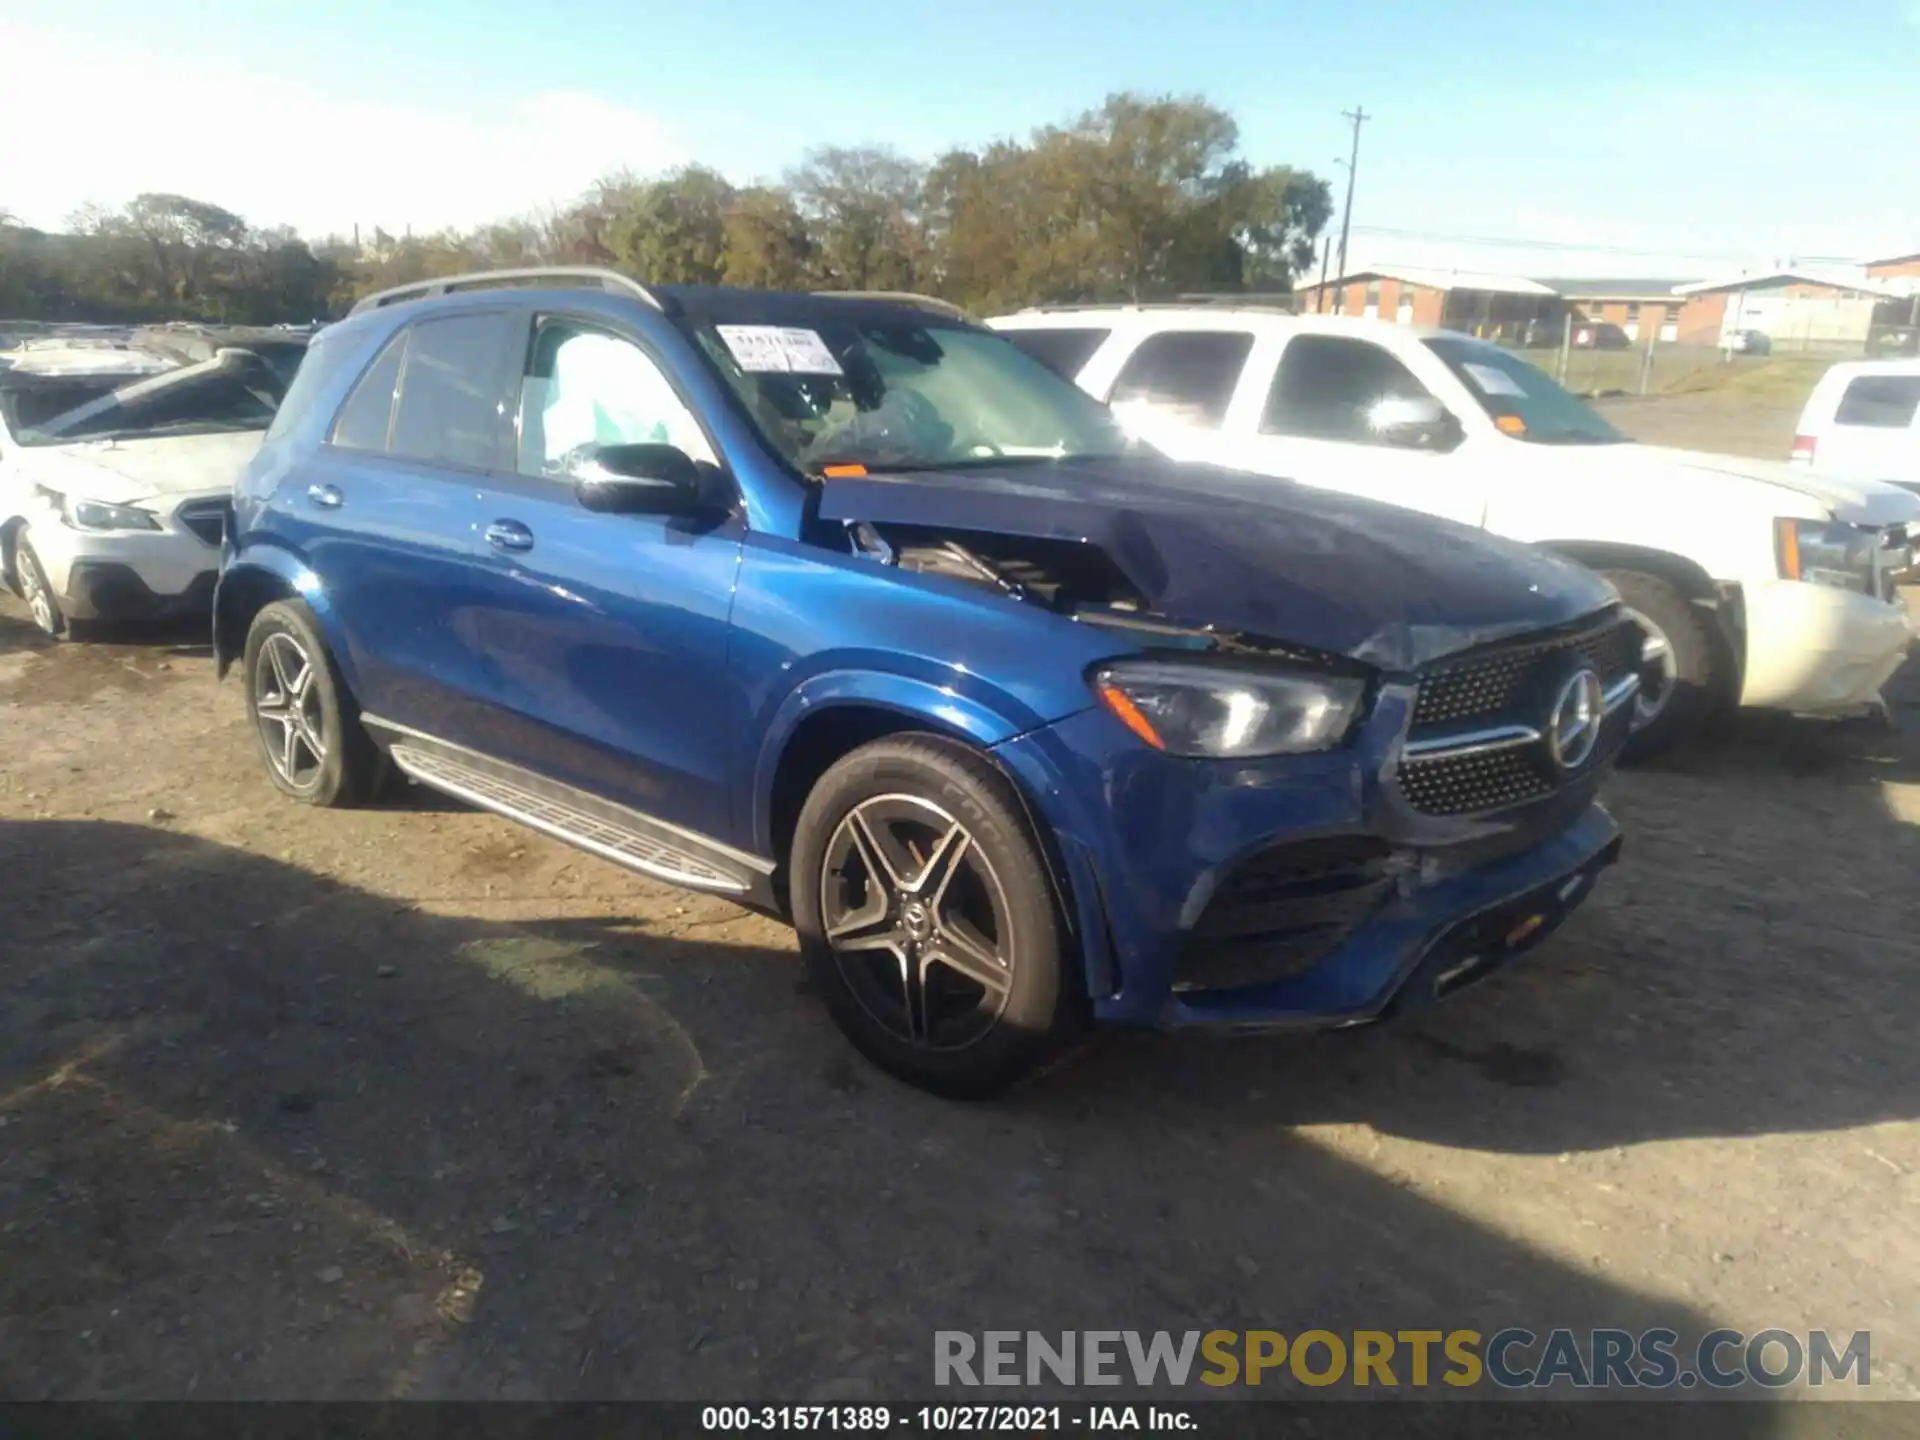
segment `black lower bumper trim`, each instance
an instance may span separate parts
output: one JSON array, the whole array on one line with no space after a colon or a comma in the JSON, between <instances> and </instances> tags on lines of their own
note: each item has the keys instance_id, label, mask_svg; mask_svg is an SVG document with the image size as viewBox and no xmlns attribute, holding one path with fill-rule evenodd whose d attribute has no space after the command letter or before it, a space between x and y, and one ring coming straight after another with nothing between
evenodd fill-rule
<instances>
[{"instance_id":1,"label":"black lower bumper trim","mask_svg":"<svg viewBox=\"0 0 1920 1440\"><path fill-rule=\"evenodd\" d=\"M70 569L67 594L58 598L61 612L70 619L107 621L170 620L211 612L217 572L205 570L179 595L156 595L134 569L118 563L79 560Z\"/></svg>"}]
</instances>

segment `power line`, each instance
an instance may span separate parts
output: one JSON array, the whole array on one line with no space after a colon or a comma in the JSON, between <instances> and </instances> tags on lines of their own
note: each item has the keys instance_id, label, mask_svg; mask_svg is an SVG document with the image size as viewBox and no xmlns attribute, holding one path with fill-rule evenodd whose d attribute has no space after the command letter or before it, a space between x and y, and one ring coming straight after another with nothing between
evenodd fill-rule
<instances>
[{"instance_id":1,"label":"power line","mask_svg":"<svg viewBox=\"0 0 1920 1440\"><path fill-rule=\"evenodd\" d=\"M1755 252L1713 252L1672 247L1661 249L1641 248L1593 243L1466 235L1393 227L1360 225L1351 227L1356 234L1460 244L1484 245L1493 248L1526 249L1658 258L1678 256L1682 258L1735 261L1750 259ZM1818 255L1795 252L1795 259L1804 263L1857 263L1858 256Z\"/></svg>"}]
</instances>

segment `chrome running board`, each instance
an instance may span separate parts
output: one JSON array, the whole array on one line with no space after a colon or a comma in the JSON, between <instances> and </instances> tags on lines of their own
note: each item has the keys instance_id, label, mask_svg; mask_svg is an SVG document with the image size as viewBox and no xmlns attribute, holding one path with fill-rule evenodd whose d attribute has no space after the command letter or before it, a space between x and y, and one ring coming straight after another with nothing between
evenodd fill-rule
<instances>
[{"instance_id":1,"label":"chrome running board","mask_svg":"<svg viewBox=\"0 0 1920 1440\"><path fill-rule=\"evenodd\" d=\"M656 879L695 889L737 895L763 890L773 864L700 835L519 767L367 714L362 722L395 735L388 749L398 769L419 783L500 815Z\"/></svg>"}]
</instances>

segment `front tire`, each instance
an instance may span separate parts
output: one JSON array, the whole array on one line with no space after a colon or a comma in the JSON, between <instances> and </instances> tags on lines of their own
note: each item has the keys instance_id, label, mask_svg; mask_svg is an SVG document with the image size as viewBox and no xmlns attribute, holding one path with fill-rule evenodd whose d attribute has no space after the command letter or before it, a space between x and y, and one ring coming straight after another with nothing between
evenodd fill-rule
<instances>
[{"instance_id":1,"label":"front tire","mask_svg":"<svg viewBox=\"0 0 1920 1440\"><path fill-rule=\"evenodd\" d=\"M1626 762L1641 762L1672 751L1696 737L1717 708L1727 688L1725 664L1703 617L1678 589L1660 577L1637 571L1602 571L1603 576L1616 586L1629 613L1648 632L1640 694L1635 697L1632 731L1622 753Z\"/></svg>"},{"instance_id":2,"label":"front tire","mask_svg":"<svg viewBox=\"0 0 1920 1440\"><path fill-rule=\"evenodd\" d=\"M17 585L35 626L51 639L68 638L71 626L60 609L44 569L24 532L16 538L13 567Z\"/></svg>"},{"instance_id":3,"label":"front tire","mask_svg":"<svg viewBox=\"0 0 1920 1440\"><path fill-rule=\"evenodd\" d=\"M1067 945L1045 859L1012 786L992 765L960 744L918 734L875 741L842 758L817 782L799 817L789 859L794 921L810 971L838 1025L866 1058L898 1078L948 1098L983 1099L1008 1087L1043 1064L1073 1030L1080 1008L1068 982Z\"/></svg>"},{"instance_id":4,"label":"front tire","mask_svg":"<svg viewBox=\"0 0 1920 1440\"><path fill-rule=\"evenodd\" d=\"M305 804L333 809L370 803L381 788L387 762L360 723L358 709L342 682L310 609L299 601L285 600L262 607L250 626L243 655L248 712L270 780L280 791Z\"/></svg>"}]
</instances>

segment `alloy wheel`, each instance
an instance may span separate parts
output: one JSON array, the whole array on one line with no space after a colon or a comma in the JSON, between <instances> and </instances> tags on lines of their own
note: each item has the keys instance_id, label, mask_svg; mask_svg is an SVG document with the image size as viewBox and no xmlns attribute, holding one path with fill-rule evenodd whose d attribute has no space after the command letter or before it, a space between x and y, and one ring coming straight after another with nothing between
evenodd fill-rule
<instances>
[{"instance_id":1,"label":"alloy wheel","mask_svg":"<svg viewBox=\"0 0 1920 1440\"><path fill-rule=\"evenodd\" d=\"M314 785L328 754L324 738L324 717L314 679L314 662L292 634L280 632L269 635L262 645L254 679L254 710L269 762L284 782L298 790Z\"/></svg>"},{"instance_id":2,"label":"alloy wheel","mask_svg":"<svg viewBox=\"0 0 1920 1440\"><path fill-rule=\"evenodd\" d=\"M820 888L824 934L843 978L861 1006L897 1038L921 1050L959 1050L984 1039L999 1022L1012 988L1011 917L1005 892L986 855L963 824L940 806L914 795L888 794L862 801L843 817L825 849Z\"/></svg>"},{"instance_id":3,"label":"alloy wheel","mask_svg":"<svg viewBox=\"0 0 1920 1440\"><path fill-rule=\"evenodd\" d=\"M1641 684L1635 696L1632 729L1639 730L1651 723L1662 713L1671 699L1677 684L1677 664L1672 645L1666 634L1644 613L1629 609L1626 613L1645 633L1640 674Z\"/></svg>"},{"instance_id":4,"label":"alloy wheel","mask_svg":"<svg viewBox=\"0 0 1920 1440\"><path fill-rule=\"evenodd\" d=\"M57 635L59 628L58 613L40 571L36 558L24 550L16 552L15 569L23 597L35 624L48 635Z\"/></svg>"}]
</instances>

